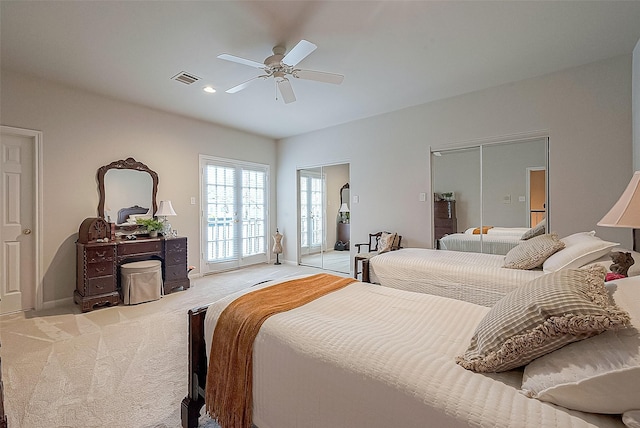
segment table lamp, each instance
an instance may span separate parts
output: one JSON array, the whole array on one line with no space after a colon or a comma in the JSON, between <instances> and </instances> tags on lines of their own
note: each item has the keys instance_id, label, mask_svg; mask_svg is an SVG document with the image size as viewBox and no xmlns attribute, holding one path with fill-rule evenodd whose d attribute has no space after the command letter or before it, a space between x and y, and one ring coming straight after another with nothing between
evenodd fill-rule
<instances>
[{"instance_id":1,"label":"table lamp","mask_svg":"<svg viewBox=\"0 0 640 428\"><path fill-rule=\"evenodd\" d=\"M167 216L175 216L177 215L172 206L171 201L167 200L165 201L160 201L159 207L155 214L156 217L161 217L163 225L163 232L162 232L165 237L169 236L171 232L171 224L168 223Z\"/></svg>"},{"instance_id":2,"label":"table lamp","mask_svg":"<svg viewBox=\"0 0 640 428\"><path fill-rule=\"evenodd\" d=\"M622 227L634 229L640 228L640 171L636 171L630 181L627 187L619 199L610 210L597 224L598 226L613 227ZM635 235L634 237L633 251L636 251Z\"/></svg>"},{"instance_id":3,"label":"table lamp","mask_svg":"<svg viewBox=\"0 0 640 428\"><path fill-rule=\"evenodd\" d=\"M341 208L340 206L339 212L341 215L341 222L344 223L349 223L349 216L350 210L346 203L342 203Z\"/></svg>"}]
</instances>

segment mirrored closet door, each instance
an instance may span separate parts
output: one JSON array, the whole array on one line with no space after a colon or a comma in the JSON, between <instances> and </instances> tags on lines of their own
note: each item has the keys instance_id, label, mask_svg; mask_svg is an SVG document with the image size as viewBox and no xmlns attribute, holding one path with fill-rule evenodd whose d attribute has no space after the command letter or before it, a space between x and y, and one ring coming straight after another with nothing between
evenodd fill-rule
<instances>
[{"instance_id":1,"label":"mirrored closet door","mask_svg":"<svg viewBox=\"0 0 640 428\"><path fill-rule=\"evenodd\" d=\"M339 272L350 273L350 233L349 164L340 164L298 169L298 222L299 264Z\"/></svg>"},{"instance_id":2,"label":"mirrored closet door","mask_svg":"<svg viewBox=\"0 0 640 428\"><path fill-rule=\"evenodd\" d=\"M541 222L548 223L548 138L539 136L516 140L484 143L449 149L432 149L431 156L434 230L434 246L442 249L503 254L516 245L525 231Z\"/></svg>"}]
</instances>

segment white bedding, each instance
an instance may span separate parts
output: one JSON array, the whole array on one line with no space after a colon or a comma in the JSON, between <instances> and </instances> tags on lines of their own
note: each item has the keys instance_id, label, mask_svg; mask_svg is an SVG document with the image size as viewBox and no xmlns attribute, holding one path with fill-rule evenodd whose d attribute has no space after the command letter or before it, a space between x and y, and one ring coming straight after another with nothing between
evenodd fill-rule
<instances>
[{"instance_id":1,"label":"white bedding","mask_svg":"<svg viewBox=\"0 0 640 428\"><path fill-rule=\"evenodd\" d=\"M520 239L522 235L496 234L478 234L457 233L447 235L439 239L439 243L440 249L445 250L485 253L490 254L506 255L510 250L523 241Z\"/></svg>"},{"instance_id":2,"label":"white bedding","mask_svg":"<svg viewBox=\"0 0 640 428\"><path fill-rule=\"evenodd\" d=\"M524 227L493 227L488 229L486 233L488 235L515 236L521 237L525 233L530 230L530 228ZM467 234L472 234L476 228L467 228L464 233Z\"/></svg>"},{"instance_id":3,"label":"white bedding","mask_svg":"<svg viewBox=\"0 0 640 428\"><path fill-rule=\"evenodd\" d=\"M360 283L355 283L345 288L322 297L302 307L273 316L264 323L255 341L253 372L253 423L260 428L307 428L470 427L608 427L623 426L619 416L605 416L571 411L527 397L518 392L523 372L516 371L487 375L470 372L455 364L454 357L464 351L477 324L489 309L460 301ZM204 324L208 351L216 319L223 309L238 293L209 306Z\"/></svg>"},{"instance_id":4,"label":"white bedding","mask_svg":"<svg viewBox=\"0 0 640 428\"><path fill-rule=\"evenodd\" d=\"M486 306L492 306L506 294L521 285L544 274L542 270L523 270L502 268L505 256L489 254L415 248L406 248L378 255L370 259L369 264L371 281L388 287L448 297Z\"/></svg>"}]
</instances>

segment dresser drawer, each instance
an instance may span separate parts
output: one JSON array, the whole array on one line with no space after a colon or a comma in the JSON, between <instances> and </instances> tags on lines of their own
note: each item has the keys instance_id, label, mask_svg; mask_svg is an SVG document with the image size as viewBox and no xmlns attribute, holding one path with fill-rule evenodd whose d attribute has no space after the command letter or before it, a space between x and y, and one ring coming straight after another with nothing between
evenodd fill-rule
<instances>
[{"instance_id":1,"label":"dresser drawer","mask_svg":"<svg viewBox=\"0 0 640 428\"><path fill-rule=\"evenodd\" d=\"M88 295L96 295L114 292L116 289L116 282L114 276L101 276L103 277L89 278L87 286L87 291Z\"/></svg>"},{"instance_id":2,"label":"dresser drawer","mask_svg":"<svg viewBox=\"0 0 640 428\"><path fill-rule=\"evenodd\" d=\"M456 218L455 205L455 201L435 201L434 204L434 218Z\"/></svg>"},{"instance_id":3,"label":"dresser drawer","mask_svg":"<svg viewBox=\"0 0 640 428\"><path fill-rule=\"evenodd\" d=\"M170 239L165 239L165 250L167 255L174 254L186 254L186 238L174 238Z\"/></svg>"},{"instance_id":4,"label":"dresser drawer","mask_svg":"<svg viewBox=\"0 0 640 428\"><path fill-rule=\"evenodd\" d=\"M456 223L457 223L456 219L440 219L436 218L435 220L434 218L434 226L437 228L445 228L450 229L452 230L456 228Z\"/></svg>"},{"instance_id":5,"label":"dresser drawer","mask_svg":"<svg viewBox=\"0 0 640 428\"><path fill-rule=\"evenodd\" d=\"M173 266L165 266L165 281L168 282L179 280L187 279L187 274L186 263L181 265Z\"/></svg>"},{"instance_id":6,"label":"dresser drawer","mask_svg":"<svg viewBox=\"0 0 640 428\"><path fill-rule=\"evenodd\" d=\"M87 263L86 268L86 274L88 278L92 278L109 275L114 275L114 262L104 261L103 262Z\"/></svg>"},{"instance_id":7,"label":"dresser drawer","mask_svg":"<svg viewBox=\"0 0 640 428\"><path fill-rule=\"evenodd\" d=\"M160 253L162 250L162 242L158 240L151 240L149 241L145 241L129 242L123 243L118 246L118 256L141 254L154 253Z\"/></svg>"},{"instance_id":8,"label":"dresser drawer","mask_svg":"<svg viewBox=\"0 0 640 428\"><path fill-rule=\"evenodd\" d=\"M434 231L435 236L434 237L436 240L441 238L446 235L454 233L456 233L456 229L446 228L440 228L436 227Z\"/></svg>"},{"instance_id":9,"label":"dresser drawer","mask_svg":"<svg viewBox=\"0 0 640 428\"><path fill-rule=\"evenodd\" d=\"M172 254L167 253L165 257L165 265L168 266L172 266L179 265L184 268L185 267L187 263L186 252L181 252L183 253L170 253Z\"/></svg>"},{"instance_id":10,"label":"dresser drawer","mask_svg":"<svg viewBox=\"0 0 640 428\"><path fill-rule=\"evenodd\" d=\"M115 246L100 246L102 247L90 248L86 248L86 259L87 263L113 262L115 258Z\"/></svg>"}]
</instances>

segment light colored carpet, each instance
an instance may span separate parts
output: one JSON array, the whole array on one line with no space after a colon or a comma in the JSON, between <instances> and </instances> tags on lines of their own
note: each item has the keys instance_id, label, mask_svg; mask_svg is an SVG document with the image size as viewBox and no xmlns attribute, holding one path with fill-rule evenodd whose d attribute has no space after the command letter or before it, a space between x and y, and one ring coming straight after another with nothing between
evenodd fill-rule
<instances>
[{"instance_id":1,"label":"light colored carpet","mask_svg":"<svg viewBox=\"0 0 640 428\"><path fill-rule=\"evenodd\" d=\"M263 280L284 278L305 273L318 273L318 269L286 265L259 265L231 272L222 273L192 280L190 289L165 296L160 300L133 306L119 306L100 309L82 314L76 305L46 311L14 314L0 317L0 338L6 412L10 428L71 427L175 428L180 426L180 403L187 390L187 310L205 305ZM205 415L201 419L201 426L213 428L218 426Z\"/></svg>"}]
</instances>

